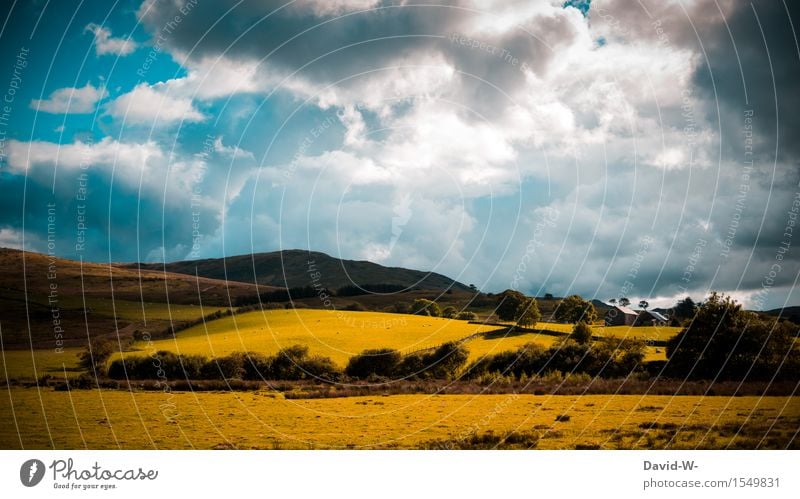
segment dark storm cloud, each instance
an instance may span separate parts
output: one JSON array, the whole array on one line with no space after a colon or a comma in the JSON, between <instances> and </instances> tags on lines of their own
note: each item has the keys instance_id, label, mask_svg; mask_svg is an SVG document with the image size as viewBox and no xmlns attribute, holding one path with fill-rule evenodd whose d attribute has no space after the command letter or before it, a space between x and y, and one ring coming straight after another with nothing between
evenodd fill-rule
<instances>
[{"instance_id":1,"label":"dark storm cloud","mask_svg":"<svg viewBox=\"0 0 800 499\"><path fill-rule=\"evenodd\" d=\"M776 160L797 164L800 147L800 113L795 112L800 106L800 55L796 33L800 25L800 4L793 2L763 0L752 2L738 2L725 12L726 23L720 23L700 35L707 57L696 71L695 82L708 98L719 102L725 149L741 150L742 135L741 131L742 115L745 110L754 110L754 130L759 138L757 151L762 161Z\"/></svg>"}]
</instances>

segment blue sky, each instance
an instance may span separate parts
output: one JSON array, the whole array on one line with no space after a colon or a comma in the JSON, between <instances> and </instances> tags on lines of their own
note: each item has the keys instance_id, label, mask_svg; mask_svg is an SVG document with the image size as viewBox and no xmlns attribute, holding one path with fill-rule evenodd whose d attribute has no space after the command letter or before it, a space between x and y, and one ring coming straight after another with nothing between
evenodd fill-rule
<instances>
[{"instance_id":1,"label":"blue sky","mask_svg":"<svg viewBox=\"0 0 800 499\"><path fill-rule=\"evenodd\" d=\"M700 300L711 289L722 289L755 309L798 303L792 293L800 268L792 234L786 235L798 186L797 116L784 111L797 106L795 85L800 57L791 29L796 9L765 2L691 6L688 12L677 2L649 2L646 11L616 0L588 2L469 1L422 5L379 0L264 2L7 2L2 13L0 88L9 97L6 125L1 120L2 158L0 165L0 245L47 252L49 207L55 209L55 253L95 261L171 261L304 247L342 257L436 271L493 292L512 287L531 293L577 294L605 300L622 294L664 305L687 293Z\"/></svg>"}]
</instances>

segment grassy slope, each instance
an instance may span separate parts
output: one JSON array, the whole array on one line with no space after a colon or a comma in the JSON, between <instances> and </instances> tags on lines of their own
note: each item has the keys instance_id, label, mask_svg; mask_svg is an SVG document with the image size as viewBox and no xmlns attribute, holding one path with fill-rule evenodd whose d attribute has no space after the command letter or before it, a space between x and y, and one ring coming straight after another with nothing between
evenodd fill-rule
<instances>
[{"instance_id":1,"label":"grassy slope","mask_svg":"<svg viewBox=\"0 0 800 499\"><path fill-rule=\"evenodd\" d=\"M525 431L539 434L539 449L568 449L585 444L602 448L723 448L728 445L753 448L757 446L786 447L800 422L800 404L788 397L731 397L608 395L560 396L510 395L405 395L327 399L286 400L275 392L140 392L85 390L60 392L13 387L8 391L13 403L13 414L8 397L0 397L0 415L6 423L0 427L0 447L8 449L117 449L303 448L415 448L423 442L462 438L475 432ZM675 425L669 428L648 429L653 423ZM571 419L557 423L555 417L564 414Z\"/></svg>"},{"instance_id":2,"label":"grassy slope","mask_svg":"<svg viewBox=\"0 0 800 499\"><path fill-rule=\"evenodd\" d=\"M337 312L325 310L298 309L294 310L273 310L262 312L253 312L220 319L179 332L176 339L154 340L150 346L140 342L134 346L148 351L163 350L216 357L237 351L245 351L272 354L282 348L298 344L308 345L312 353L328 356L341 365L345 365L349 357L366 349L383 348L395 348L405 353L438 345L447 341L458 340L480 332L488 331L497 328L460 321L411 315L393 314L373 312Z\"/></svg>"},{"instance_id":3,"label":"grassy slope","mask_svg":"<svg viewBox=\"0 0 800 499\"><path fill-rule=\"evenodd\" d=\"M114 265L85 263L62 259L49 260L47 255L0 248L0 321L4 348L29 348L32 340L34 347L55 348L51 307L48 301L51 284L56 285L57 303L67 345L81 346L86 341L87 331L92 336L113 334L119 329L132 325L153 330L164 329L171 319L178 322L200 317L199 300L208 306L206 313L228 303L228 292L234 299L239 295L255 293L255 286L240 283L220 281L155 271L141 271L121 268ZM52 266L56 273L56 279L47 279ZM86 314L83 303L86 299Z\"/></svg>"}]
</instances>

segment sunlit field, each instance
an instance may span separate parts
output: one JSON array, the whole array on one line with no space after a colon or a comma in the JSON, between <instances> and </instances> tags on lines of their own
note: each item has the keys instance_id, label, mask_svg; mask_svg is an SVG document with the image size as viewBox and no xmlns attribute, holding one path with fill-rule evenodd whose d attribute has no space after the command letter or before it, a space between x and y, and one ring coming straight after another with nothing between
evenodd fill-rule
<instances>
[{"instance_id":1,"label":"sunlit field","mask_svg":"<svg viewBox=\"0 0 800 499\"><path fill-rule=\"evenodd\" d=\"M345 365L350 357L366 349L393 348L405 353L436 346L445 342L464 339L472 335L498 328L461 321L423 316L369 312L349 312L305 309L252 312L216 320L178 332L175 339L153 340L151 346L141 341L133 347L148 351L166 350L178 353L218 357L234 352L255 352L272 355L282 348L298 344L307 345L312 353L329 357L341 365Z\"/></svg>"},{"instance_id":2,"label":"sunlit field","mask_svg":"<svg viewBox=\"0 0 800 499\"><path fill-rule=\"evenodd\" d=\"M6 423L0 430L0 444L3 448L58 449L238 448L242 449L403 448L458 448L462 446L555 449L594 448L784 448L792 441L800 424L800 403L787 397L729 397L609 395L559 396L511 395L404 395L326 399L286 400L274 392L140 392L85 390L66 392L13 387L8 393L13 400L13 413L7 396L0 398L0 413ZM501 441L510 431L512 446Z\"/></svg>"}]
</instances>

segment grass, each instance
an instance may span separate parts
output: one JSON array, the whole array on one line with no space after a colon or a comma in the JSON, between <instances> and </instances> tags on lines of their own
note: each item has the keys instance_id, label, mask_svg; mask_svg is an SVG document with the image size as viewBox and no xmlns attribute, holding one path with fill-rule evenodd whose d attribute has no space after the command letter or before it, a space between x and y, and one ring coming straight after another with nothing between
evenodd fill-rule
<instances>
[{"instance_id":1,"label":"grass","mask_svg":"<svg viewBox=\"0 0 800 499\"><path fill-rule=\"evenodd\" d=\"M516 350L522 346L530 343L534 343L546 348L550 347L553 343L557 342L559 337L527 332L522 333L516 332L495 334L490 332L470 340L466 343L466 347L469 349L470 361L477 360L488 355L495 355L503 352Z\"/></svg>"},{"instance_id":2,"label":"grass","mask_svg":"<svg viewBox=\"0 0 800 499\"><path fill-rule=\"evenodd\" d=\"M58 353L53 349L41 349L33 350L33 358L30 350L7 350L0 353L0 379L33 379L48 375L58 378L63 378L66 372L66 377L72 377L81 374L78 365L78 354L84 349L76 348L65 348L62 353ZM36 370L35 375L33 366L34 359L36 364Z\"/></svg>"},{"instance_id":3,"label":"grass","mask_svg":"<svg viewBox=\"0 0 800 499\"><path fill-rule=\"evenodd\" d=\"M147 449L226 448L253 449L398 448L440 448L487 447L504 442L523 447L535 446L540 449L611 448L772 448L799 447L792 437L800 422L800 403L789 397L729 397L608 395L562 396L510 395L408 395L289 400L274 391L242 392L131 392L119 390L75 390L68 392L11 387L8 393L13 401L13 414L7 397L0 398L0 415L7 423L0 428L0 447L10 449Z\"/></svg>"},{"instance_id":4,"label":"grass","mask_svg":"<svg viewBox=\"0 0 800 499\"><path fill-rule=\"evenodd\" d=\"M134 348L150 351L162 350L213 357L219 357L234 352L256 352L269 355L276 353L279 349L298 344L307 345L312 353L329 357L342 366L346 364L350 356L370 348L393 348L405 353L436 346L448 341L459 340L477 333L488 331L497 328L461 321L421 316L370 312L351 312L307 309L258 311L223 318L193 327L178 333L176 338L157 340L148 345L142 342L135 344Z\"/></svg>"},{"instance_id":5,"label":"grass","mask_svg":"<svg viewBox=\"0 0 800 499\"><path fill-rule=\"evenodd\" d=\"M613 326L609 327L603 326L593 326L592 328L595 335L621 338L634 339L646 341L665 341L676 335L681 331L682 327L658 326L645 326L641 327L623 326Z\"/></svg>"}]
</instances>

